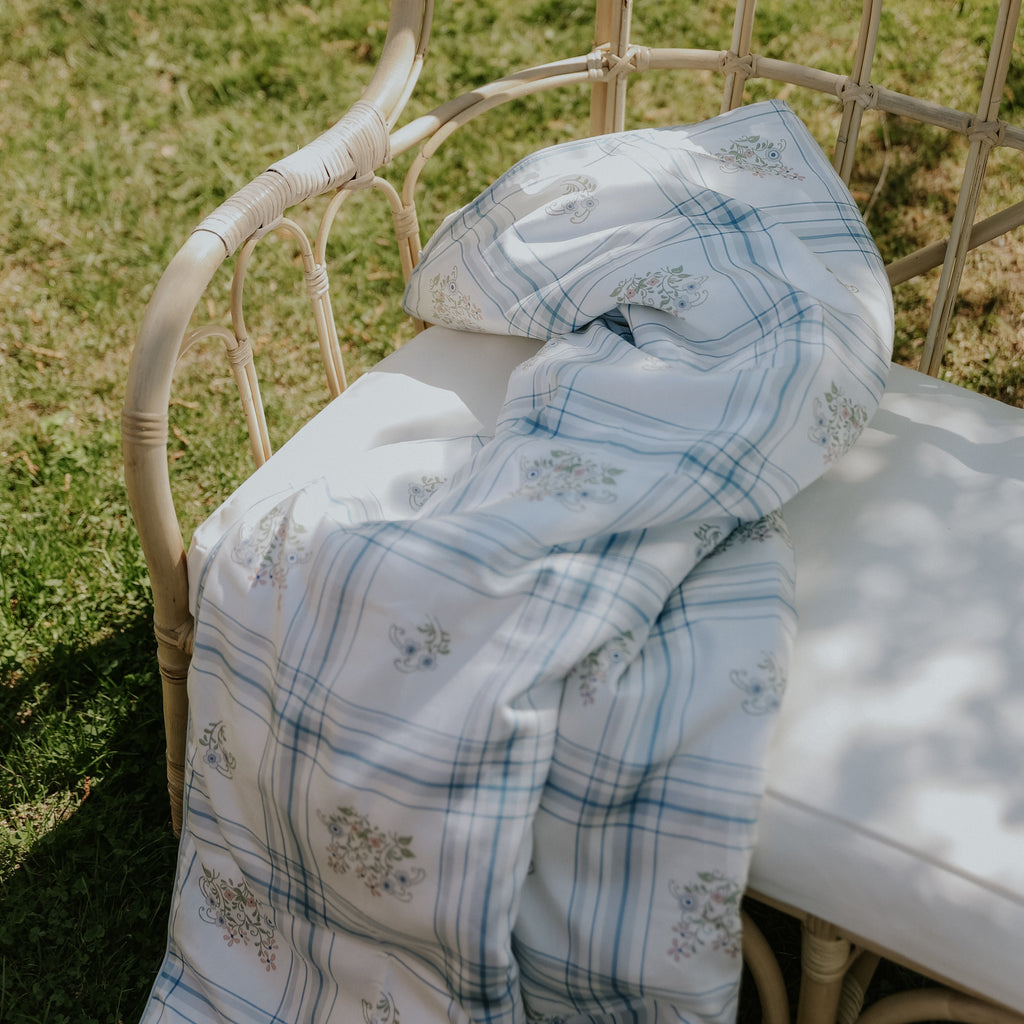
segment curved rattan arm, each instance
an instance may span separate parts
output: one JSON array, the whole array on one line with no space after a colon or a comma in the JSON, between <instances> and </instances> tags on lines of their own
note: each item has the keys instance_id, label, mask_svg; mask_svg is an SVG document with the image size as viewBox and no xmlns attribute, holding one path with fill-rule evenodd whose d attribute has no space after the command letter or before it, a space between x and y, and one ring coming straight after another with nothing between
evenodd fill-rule
<instances>
[{"instance_id":1,"label":"curved rattan arm","mask_svg":"<svg viewBox=\"0 0 1024 1024\"><path fill-rule=\"evenodd\" d=\"M409 95L421 66L433 0L393 0L389 31L373 78L352 110L319 138L266 170L202 222L171 261L160 280L146 310L129 366L122 426L127 493L151 577L168 749L168 778L174 829L180 833L187 712L185 682L191 651L192 623L189 611L185 551L171 493L167 455L168 408L175 365L191 315L217 269L249 236L275 226L288 206L357 178L368 177L388 159L389 130Z\"/></svg>"},{"instance_id":2,"label":"curved rattan arm","mask_svg":"<svg viewBox=\"0 0 1024 1024\"><path fill-rule=\"evenodd\" d=\"M212 232L221 239L229 255L250 236L273 225L287 208L358 178L367 179L390 158L389 132L410 93L422 63L432 7L432 0L393 0L389 29L375 74L359 101L334 125L315 140L271 166L214 211L195 230Z\"/></svg>"},{"instance_id":3,"label":"curved rattan arm","mask_svg":"<svg viewBox=\"0 0 1024 1024\"><path fill-rule=\"evenodd\" d=\"M150 574L154 605L154 618L163 691L167 750L168 780L174 830L180 832L186 721L185 681L191 650L192 621L188 607L185 551L171 495L167 456L168 414L171 382L180 344L193 307L226 255L222 242L214 235L202 233L193 235L168 266L147 308L130 366L122 424L126 490Z\"/></svg>"}]
</instances>

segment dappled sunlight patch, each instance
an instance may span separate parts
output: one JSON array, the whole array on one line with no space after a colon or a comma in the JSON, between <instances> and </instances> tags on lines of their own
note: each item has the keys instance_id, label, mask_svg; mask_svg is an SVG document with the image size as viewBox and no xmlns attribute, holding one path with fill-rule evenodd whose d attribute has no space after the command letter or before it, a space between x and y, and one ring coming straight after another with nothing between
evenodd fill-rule
<instances>
[{"instance_id":1,"label":"dappled sunlight patch","mask_svg":"<svg viewBox=\"0 0 1024 1024\"><path fill-rule=\"evenodd\" d=\"M91 784L87 778L81 791L62 790L39 801L19 804L4 812L0 819L0 879L4 878L17 869L25 855L30 851L34 843L64 822L68 821L88 796Z\"/></svg>"}]
</instances>

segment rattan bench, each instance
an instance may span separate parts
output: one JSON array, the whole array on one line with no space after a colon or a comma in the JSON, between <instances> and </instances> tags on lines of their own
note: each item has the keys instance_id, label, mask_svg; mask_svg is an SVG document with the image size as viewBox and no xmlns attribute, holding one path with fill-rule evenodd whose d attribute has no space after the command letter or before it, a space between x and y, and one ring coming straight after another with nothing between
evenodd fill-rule
<instances>
[{"instance_id":1,"label":"rattan bench","mask_svg":"<svg viewBox=\"0 0 1024 1024\"><path fill-rule=\"evenodd\" d=\"M265 489L288 479L290 462L313 457L300 434L273 457L242 310L242 286L252 249L268 231L284 230L299 240L330 393L341 397L346 379L331 309L324 239L348 191L375 185L391 203L404 272L411 273L421 246L413 192L424 164L453 132L499 104L563 85L591 87L591 133L619 132L627 123L630 79L668 69L722 76L725 111L741 104L748 81L787 82L834 98L838 120L833 165L849 182L864 112L879 111L963 136L969 141L959 204L943 236L887 267L893 285L941 267L919 372L895 366L880 410L843 462L784 509L797 553L800 632L783 712L769 761L768 786L748 894L803 921L803 973L797 1017L802 1021L855 1020L878 955L896 959L937 980L940 987L889 998L864 1011L863 1024L897 1024L910 1020L1024 1021L1024 598L1024 414L938 379L967 252L1024 222L1024 201L979 221L976 216L989 154L995 146L1024 151L1024 131L999 117L1019 13L1019 0L999 4L978 109L964 112L890 89L872 77L882 0L864 0L857 42L844 74L798 65L752 52L754 1L737 3L734 33L717 50L638 46L631 40L629 0L597 0L595 45L590 52L518 73L453 99L435 111L396 127L424 60L432 5L424 0L394 0L391 24L377 73L358 104L319 139L264 172L198 226L167 269L149 306L133 358L123 419L127 488L152 578L167 731L169 783L175 827L180 829L188 712L185 687L193 639L186 557L169 481L167 412L175 366L194 340L218 334L226 343ZM494 337L467 339L460 332L419 324L423 332L370 372L411 378L453 392L484 425L497 414L509 372L533 351L528 341ZM779 1024L790 1015L783 982L765 941L751 923L743 941L768 1021ZM189 329L190 318L218 268L237 253L230 328ZM286 215L290 206L325 195L322 233L311 242ZM399 188L376 176L391 159L420 148ZM364 406L371 429L385 429L391 410ZM344 397L324 411L340 430L349 414Z\"/></svg>"}]
</instances>

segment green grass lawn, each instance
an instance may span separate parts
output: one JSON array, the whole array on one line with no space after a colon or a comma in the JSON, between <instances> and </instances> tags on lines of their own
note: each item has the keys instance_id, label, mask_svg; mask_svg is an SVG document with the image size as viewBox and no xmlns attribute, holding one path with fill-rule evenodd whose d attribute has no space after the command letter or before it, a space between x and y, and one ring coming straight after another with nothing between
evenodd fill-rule
<instances>
[{"instance_id":1,"label":"green grass lawn","mask_svg":"<svg viewBox=\"0 0 1024 1024\"><path fill-rule=\"evenodd\" d=\"M381 0L293 3L251 0L243 17L234 4L192 0L104 3L99 0L5 0L0 7L0 759L0 1021L111 1022L136 1020L162 955L175 848L164 792L162 724L147 574L127 508L120 454L119 415L130 348L148 297L173 253L200 218L254 175L334 121L369 79L385 33L387 10ZM456 82L461 90L555 52L586 52L591 42L590 6L570 0L449 0L440 3L431 54L412 112L431 108ZM282 439L323 399L295 256L287 244L267 243L251 274L249 315L264 377L271 429ZM1024 404L1020 341L1024 245L1014 239L973 256L947 376L1012 403ZM401 270L386 236L390 214L360 195L350 205L365 219L353 230L341 225L330 250L339 330L351 377L412 334L399 308ZM246 442L234 417L228 364L211 348L183 370L174 410L172 451L186 523L196 524L246 473ZM518 122L500 113L443 150L425 179L430 188L420 215L424 239L442 215L531 148L568 138L586 118L586 96L577 93L524 100ZM949 150L929 138L912 140L898 124L873 123L868 132L885 137L890 167L872 216L884 250L897 254L930 218L947 216L955 193ZM976 66L991 6L904 0L883 24L883 57L912 85L939 63ZM845 2L824 16L812 0L768 1L758 45L772 55L796 49L804 56L852 33L858 5ZM726 3L641 3L635 19L641 40L664 36L673 45L725 45L729 33ZM653 75L635 84L641 124L683 122L716 113L718 87L706 77L684 87ZM924 329L918 309L928 281L900 288L897 358L912 363ZM917 33L915 18L951 50L910 59L901 41ZM1008 191L1021 186L1017 160L1000 156L995 177ZM799 108L815 131L824 131L824 100ZM218 278L202 316L224 308L227 283ZM1024 102L1024 84L1012 76L1007 99ZM961 89L969 76L946 75L939 87ZM866 175L853 188L866 201L875 186ZM313 209L295 215L313 224Z\"/></svg>"}]
</instances>

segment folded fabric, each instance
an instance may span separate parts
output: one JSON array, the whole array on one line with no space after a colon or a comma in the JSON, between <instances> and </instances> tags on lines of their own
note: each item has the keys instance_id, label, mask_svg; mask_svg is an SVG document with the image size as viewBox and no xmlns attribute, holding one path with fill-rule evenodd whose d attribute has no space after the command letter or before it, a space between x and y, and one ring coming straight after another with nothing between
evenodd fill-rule
<instances>
[{"instance_id":1,"label":"folded fabric","mask_svg":"<svg viewBox=\"0 0 1024 1024\"><path fill-rule=\"evenodd\" d=\"M533 336L548 343L513 373L493 438L452 431L448 408L437 434L387 441L344 459L324 452L322 471L291 491L258 501L196 559L195 653L190 679L190 757L185 824L166 956L146 1020L587 1021L728 1020L739 980L739 902L755 834L764 747L783 689L792 630L792 560L777 509L851 446L882 395L891 341L891 306L882 264L849 196L796 116L773 102L692 127L613 135L543 151L524 161L441 227L426 248L405 296L411 313L455 328Z\"/></svg>"}]
</instances>

